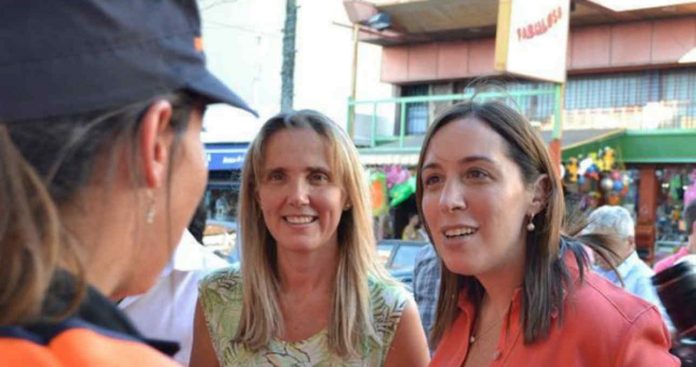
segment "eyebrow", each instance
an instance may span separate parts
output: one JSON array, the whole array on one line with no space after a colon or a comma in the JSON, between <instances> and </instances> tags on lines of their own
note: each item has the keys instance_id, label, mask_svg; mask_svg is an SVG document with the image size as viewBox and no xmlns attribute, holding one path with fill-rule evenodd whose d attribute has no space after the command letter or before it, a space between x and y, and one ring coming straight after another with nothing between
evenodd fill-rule
<instances>
[{"instance_id":1,"label":"eyebrow","mask_svg":"<svg viewBox=\"0 0 696 367\"><path fill-rule=\"evenodd\" d=\"M482 161L487 162L492 164L496 164L496 162L490 158L486 156L479 155L470 156L463 157L456 162L460 165L473 162ZM440 166L437 162L426 163L422 168L422 170L430 169L432 168L436 168Z\"/></svg>"},{"instance_id":2,"label":"eyebrow","mask_svg":"<svg viewBox=\"0 0 696 367\"><path fill-rule=\"evenodd\" d=\"M305 168L304 167L303 171L308 172L318 172L316 171L327 173L331 173L331 171L328 167L318 166L310 166ZM272 168L267 168L263 170L264 173L277 172L286 172L287 170L286 168L282 167L274 167Z\"/></svg>"}]
</instances>

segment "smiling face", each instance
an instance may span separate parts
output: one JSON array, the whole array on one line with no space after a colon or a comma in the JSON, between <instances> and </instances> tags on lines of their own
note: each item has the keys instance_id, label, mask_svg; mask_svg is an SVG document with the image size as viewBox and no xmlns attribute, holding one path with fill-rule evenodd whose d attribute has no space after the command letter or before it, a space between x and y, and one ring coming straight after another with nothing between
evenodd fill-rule
<instances>
[{"instance_id":1,"label":"smiling face","mask_svg":"<svg viewBox=\"0 0 696 367\"><path fill-rule=\"evenodd\" d=\"M423 185L422 204L423 215L435 245L447 268L457 274L477 276L522 268L524 262L526 227L531 211L534 192L525 186L520 169L507 154L508 147L503 138L483 122L475 118L453 120L436 132L430 141L425 154L420 179Z\"/></svg>"},{"instance_id":2,"label":"smiling face","mask_svg":"<svg viewBox=\"0 0 696 367\"><path fill-rule=\"evenodd\" d=\"M337 229L346 201L339 178L334 176L328 155L327 145L324 139L312 130L305 128L292 128L279 131L269 138L264 154L264 165L258 187L258 199L266 226L276 242L278 251L292 251L307 252L330 246L337 246Z\"/></svg>"}]
</instances>

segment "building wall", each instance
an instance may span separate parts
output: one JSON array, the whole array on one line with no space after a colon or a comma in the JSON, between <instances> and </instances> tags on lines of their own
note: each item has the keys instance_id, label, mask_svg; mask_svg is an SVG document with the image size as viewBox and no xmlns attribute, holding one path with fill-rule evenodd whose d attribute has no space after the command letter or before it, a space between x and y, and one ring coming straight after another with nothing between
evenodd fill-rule
<instances>
[{"instance_id":1,"label":"building wall","mask_svg":"<svg viewBox=\"0 0 696 367\"><path fill-rule=\"evenodd\" d=\"M285 6L280 6L281 0L239 0L235 1L217 0L198 0L201 13L203 37L208 66L213 73L236 92L260 114L261 121L246 113L224 105L210 106L204 120L207 131L204 135L205 141L249 141L256 135L262 120L277 112L280 104L280 78L282 42L282 31L285 14Z\"/></svg>"},{"instance_id":2,"label":"building wall","mask_svg":"<svg viewBox=\"0 0 696 367\"><path fill-rule=\"evenodd\" d=\"M204 137L205 141L248 141L254 138L263 121L280 111L283 25L285 17L285 0L198 0L202 18L204 43L209 68L220 78L259 112L259 120L228 106L215 106L209 109L205 119L207 131ZM350 25L341 2L310 0L298 0L298 20L296 32L295 87L294 109L309 108L319 110L332 118L341 125L345 127L347 112L346 102L350 94L352 55L352 30L335 23ZM359 44L357 96L362 99L392 97L392 85L379 82L379 68L373 67L381 62L381 47L371 45Z\"/></svg>"},{"instance_id":3,"label":"building wall","mask_svg":"<svg viewBox=\"0 0 696 367\"><path fill-rule=\"evenodd\" d=\"M345 25L351 25L341 1L298 0L297 56L295 67L295 109L309 108L318 110L326 114L340 125L346 127L347 101L351 91L351 78L353 50L352 29ZM381 47L360 42L358 48L357 99L372 99L390 97L393 89L390 84L380 82L379 69L373 66L381 64Z\"/></svg>"},{"instance_id":4,"label":"building wall","mask_svg":"<svg viewBox=\"0 0 696 367\"><path fill-rule=\"evenodd\" d=\"M655 67L692 63L696 62L696 17L623 23L614 25L604 25L570 29L567 65L569 73L580 73L638 69L646 66ZM499 74L493 69L495 44L494 38L486 38L466 41L444 42L386 47L383 52L381 78L385 82L397 84L428 81L459 79Z\"/></svg>"}]
</instances>

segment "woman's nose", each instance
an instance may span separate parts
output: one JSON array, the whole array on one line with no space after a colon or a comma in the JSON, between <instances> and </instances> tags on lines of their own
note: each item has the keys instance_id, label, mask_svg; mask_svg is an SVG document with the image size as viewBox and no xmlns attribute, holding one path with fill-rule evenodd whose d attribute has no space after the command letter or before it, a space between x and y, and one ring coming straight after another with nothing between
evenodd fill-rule
<instances>
[{"instance_id":1,"label":"woman's nose","mask_svg":"<svg viewBox=\"0 0 696 367\"><path fill-rule=\"evenodd\" d=\"M464 199L464 188L462 184L456 180L448 180L445 184L440 197L440 210L443 212L452 212L456 210L461 210L466 208L466 203Z\"/></svg>"},{"instance_id":2,"label":"woman's nose","mask_svg":"<svg viewBox=\"0 0 696 367\"><path fill-rule=\"evenodd\" d=\"M302 180L295 180L289 185L288 200L288 204L295 206L302 206L308 204L309 201L308 196L308 188L306 183Z\"/></svg>"}]
</instances>

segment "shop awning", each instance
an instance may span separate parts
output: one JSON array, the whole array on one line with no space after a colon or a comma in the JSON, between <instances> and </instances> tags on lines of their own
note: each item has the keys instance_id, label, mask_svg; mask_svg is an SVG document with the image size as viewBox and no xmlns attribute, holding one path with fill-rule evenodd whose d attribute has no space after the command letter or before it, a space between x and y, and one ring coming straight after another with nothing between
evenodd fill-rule
<instances>
[{"instance_id":1,"label":"shop awning","mask_svg":"<svg viewBox=\"0 0 696 367\"><path fill-rule=\"evenodd\" d=\"M616 158L624 163L660 163L665 164L696 163L696 129L655 129L653 130L623 130L599 136L598 137L566 146L565 141L562 153L564 161L572 157L586 156L592 152L598 152L600 148L611 147L616 153ZM565 140L566 132L563 133Z\"/></svg>"},{"instance_id":2,"label":"shop awning","mask_svg":"<svg viewBox=\"0 0 696 367\"><path fill-rule=\"evenodd\" d=\"M205 148L208 167L208 171L241 170L249 143L217 143L215 144L206 144Z\"/></svg>"}]
</instances>

